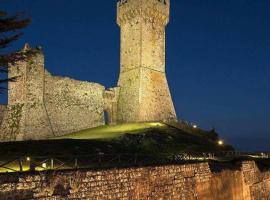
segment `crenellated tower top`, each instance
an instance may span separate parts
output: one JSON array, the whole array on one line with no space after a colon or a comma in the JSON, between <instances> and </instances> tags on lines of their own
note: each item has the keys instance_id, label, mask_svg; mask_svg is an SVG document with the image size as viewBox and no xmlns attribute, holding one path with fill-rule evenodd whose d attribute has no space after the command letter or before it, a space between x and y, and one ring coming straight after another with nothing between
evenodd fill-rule
<instances>
[{"instance_id":1,"label":"crenellated tower top","mask_svg":"<svg viewBox=\"0 0 270 200\"><path fill-rule=\"evenodd\" d=\"M117 22L120 27L123 23L129 22L134 18L138 16L140 16L145 19L145 20L154 22L157 26L158 24L162 25L166 25L169 21L170 7L170 0L119 0L117 4Z\"/></svg>"}]
</instances>

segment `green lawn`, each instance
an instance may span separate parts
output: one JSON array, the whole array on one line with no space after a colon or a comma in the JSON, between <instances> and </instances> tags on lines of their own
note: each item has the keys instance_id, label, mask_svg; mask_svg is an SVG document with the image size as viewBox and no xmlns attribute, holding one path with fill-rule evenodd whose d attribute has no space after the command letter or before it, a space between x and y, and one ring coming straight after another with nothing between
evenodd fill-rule
<instances>
[{"instance_id":1,"label":"green lawn","mask_svg":"<svg viewBox=\"0 0 270 200\"><path fill-rule=\"evenodd\" d=\"M50 139L73 139L90 140L109 139L116 138L122 135L127 133L132 134L143 132L149 129L154 128L162 129L167 128L167 125L166 125L162 123L129 123L131 124L113 125L107 125L89 129L66 135Z\"/></svg>"}]
</instances>

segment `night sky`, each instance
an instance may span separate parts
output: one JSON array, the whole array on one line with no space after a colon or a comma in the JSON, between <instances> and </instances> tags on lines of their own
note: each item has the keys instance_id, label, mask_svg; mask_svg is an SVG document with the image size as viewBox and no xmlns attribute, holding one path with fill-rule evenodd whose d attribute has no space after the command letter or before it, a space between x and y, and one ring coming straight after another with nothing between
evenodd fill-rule
<instances>
[{"instance_id":1,"label":"night sky","mask_svg":"<svg viewBox=\"0 0 270 200\"><path fill-rule=\"evenodd\" d=\"M171 0L171 21L167 28L167 53L166 64L167 76L175 105L179 118L194 123L203 128L210 129L215 127L225 141L232 144L240 150L261 151L270 149L269 143L270 137L270 0ZM33 46L42 45L46 56L46 68L54 75L68 76L77 79L101 83L107 87L116 86L119 70L119 50L120 42L119 29L116 23L116 0L1 0L0 7L11 13L22 11L32 18L32 24L26 29L23 37L11 48L21 48L26 41ZM1 95L0 103L6 103L6 96Z\"/></svg>"}]
</instances>

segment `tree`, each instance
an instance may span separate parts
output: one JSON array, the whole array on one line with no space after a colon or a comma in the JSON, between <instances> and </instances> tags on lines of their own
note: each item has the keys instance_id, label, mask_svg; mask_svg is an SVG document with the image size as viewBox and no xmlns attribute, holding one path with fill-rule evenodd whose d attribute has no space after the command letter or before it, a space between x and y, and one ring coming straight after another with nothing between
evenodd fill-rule
<instances>
[{"instance_id":1,"label":"tree","mask_svg":"<svg viewBox=\"0 0 270 200\"><path fill-rule=\"evenodd\" d=\"M20 30L28 26L30 22L30 19L25 17L21 14L9 15L5 12L0 10L0 74L7 73L8 71L8 66L9 64L13 64L28 57L31 53L32 52L18 52L20 51L7 52L6 49L8 47L22 36L22 32L20 32ZM2 78L0 78L0 89L0 93L3 92L4 87L1 86L1 84L6 82L9 81L14 81L14 79Z\"/></svg>"}]
</instances>

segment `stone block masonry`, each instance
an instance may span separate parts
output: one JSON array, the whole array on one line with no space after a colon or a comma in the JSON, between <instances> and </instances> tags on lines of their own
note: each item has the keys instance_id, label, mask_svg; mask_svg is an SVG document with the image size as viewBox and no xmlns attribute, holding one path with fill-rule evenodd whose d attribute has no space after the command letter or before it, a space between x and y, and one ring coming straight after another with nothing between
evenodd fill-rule
<instances>
[{"instance_id":1,"label":"stone block masonry","mask_svg":"<svg viewBox=\"0 0 270 200\"><path fill-rule=\"evenodd\" d=\"M11 174L4 174L0 175L0 200L15 200L26 199L49 200L67 199L94 200L160 200L266 200L270 199L270 170L261 172L253 161L239 163L239 168L228 168L224 167L218 171L213 170L208 163L177 165L158 166L134 168L125 168L102 170L86 170L60 171L33 173Z\"/></svg>"},{"instance_id":2,"label":"stone block masonry","mask_svg":"<svg viewBox=\"0 0 270 200\"><path fill-rule=\"evenodd\" d=\"M118 2L117 11L117 22L121 30L120 73L118 82L119 92L119 96L117 108L117 123L139 122L152 121L176 121L177 118L166 77L165 68L165 28L169 21L170 5L170 0L149 0L145 1L139 0L123 0Z\"/></svg>"},{"instance_id":3,"label":"stone block masonry","mask_svg":"<svg viewBox=\"0 0 270 200\"><path fill-rule=\"evenodd\" d=\"M104 124L104 99L105 87L99 84L83 81L79 81L63 77L56 77L51 75L45 70L44 63L44 55L40 49L31 49L26 45L22 51L30 50L37 52L32 58L26 61L20 62L9 68L9 78L17 77L15 82L9 82L8 105L4 115L0 113L0 119L3 123L0 123L0 141L39 140L74 132L89 128L96 127Z\"/></svg>"},{"instance_id":4,"label":"stone block masonry","mask_svg":"<svg viewBox=\"0 0 270 200\"><path fill-rule=\"evenodd\" d=\"M6 105L0 105L0 126L1 124L5 114L6 109Z\"/></svg>"},{"instance_id":5,"label":"stone block masonry","mask_svg":"<svg viewBox=\"0 0 270 200\"><path fill-rule=\"evenodd\" d=\"M105 89L105 87L99 84L74 80L69 78L57 77L47 75L45 87L45 97L44 102L46 106L46 111L51 122L51 125L56 136L57 135L62 135L73 132L86 129L92 127L104 125L104 101L103 96Z\"/></svg>"}]
</instances>

